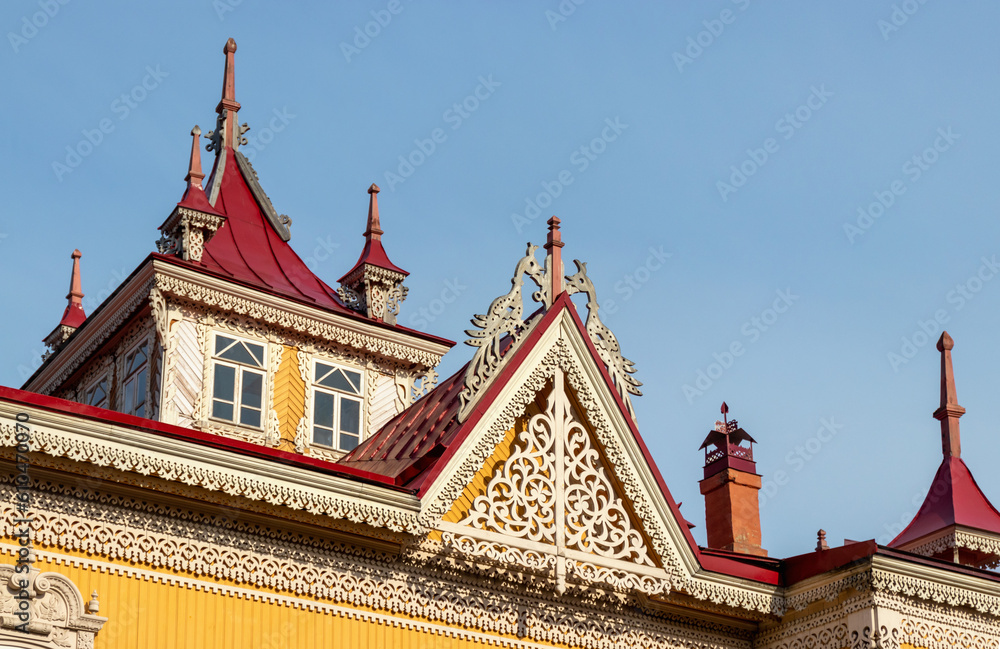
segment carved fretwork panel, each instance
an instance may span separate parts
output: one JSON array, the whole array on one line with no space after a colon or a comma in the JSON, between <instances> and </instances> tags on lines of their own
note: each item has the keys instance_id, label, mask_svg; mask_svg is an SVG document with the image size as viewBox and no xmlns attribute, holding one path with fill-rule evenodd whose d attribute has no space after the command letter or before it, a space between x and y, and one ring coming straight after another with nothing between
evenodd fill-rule
<instances>
[{"instance_id":1,"label":"carved fretwork panel","mask_svg":"<svg viewBox=\"0 0 1000 649\"><path fill-rule=\"evenodd\" d=\"M620 569L636 566L655 570L661 563L650 550L636 518L620 491L596 441L570 394L560 370L540 397L527 406L525 415L508 433L444 518L449 536L467 547L473 547L463 537L504 544L530 552L539 566L547 565L544 556L559 557L555 562L557 589L565 588L566 574L604 566Z\"/></svg>"}]
</instances>

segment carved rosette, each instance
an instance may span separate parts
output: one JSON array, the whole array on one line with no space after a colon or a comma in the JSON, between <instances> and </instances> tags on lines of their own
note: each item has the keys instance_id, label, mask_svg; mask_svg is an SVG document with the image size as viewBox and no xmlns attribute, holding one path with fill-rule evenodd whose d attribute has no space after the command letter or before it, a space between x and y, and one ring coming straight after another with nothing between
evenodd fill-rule
<instances>
[{"instance_id":1,"label":"carved rosette","mask_svg":"<svg viewBox=\"0 0 1000 649\"><path fill-rule=\"evenodd\" d=\"M160 228L163 234L157 242L158 251L163 254L172 254L180 257L186 261L200 261L204 250L204 246L208 243L225 221L225 217L177 206Z\"/></svg>"},{"instance_id":2,"label":"carved rosette","mask_svg":"<svg viewBox=\"0 0 1000 649\"><path fill-rule=\"evenodd\" d=\"M337 293L348 307L370 318L395 326L401 305L407 296L408 288L402 284L406 276L401 273L365 263L343 279L342 284Z\"/></svg>"}]
</instances>

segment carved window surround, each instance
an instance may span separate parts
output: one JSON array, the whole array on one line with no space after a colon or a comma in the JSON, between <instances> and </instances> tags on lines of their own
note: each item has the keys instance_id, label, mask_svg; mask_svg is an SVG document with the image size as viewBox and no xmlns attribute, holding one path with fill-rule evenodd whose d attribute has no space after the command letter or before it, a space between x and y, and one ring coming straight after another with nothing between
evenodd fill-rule
<instances>
[{"instance_id":1,"label":"carved window surround","mask_svg":"<svg viewBox=\"0 0 1000 649\"><path fill-rule=\"evenodd\" d=\"M52 572L43 572L33 567L26 573L16 573L14 565L0 563L0 646L25 646L26 642L33 646L50 646L77 649L93 649L95 637L108 619L97 615L99 604L96 591L86 605L78 587L65 576ZM26 624L26 632L15 628L23 622L14 613L18 611L19 600L15 598L25 591L29 597L29 618Z\"/></svg>"}]
</instances>

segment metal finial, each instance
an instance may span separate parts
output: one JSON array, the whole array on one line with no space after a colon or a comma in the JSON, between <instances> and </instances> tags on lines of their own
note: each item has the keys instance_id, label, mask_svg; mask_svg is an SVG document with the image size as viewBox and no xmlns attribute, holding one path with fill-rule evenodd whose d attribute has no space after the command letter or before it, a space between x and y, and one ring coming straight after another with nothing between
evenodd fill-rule
<instances>
[{"instance_id":1,"label":"metal finial","mask_svg":"<svg viewBox=\"0 0 1000 649\"><path fill-rule=\"evenodd\" d=\"M965 413L965 409L958 404L953 365L952 360L952 350L954 346L954 340L945 330L937 343L937 348L941 354L941 379L940 406L932 415L941 422L942 450L945 457L961 458L961 448L959 418Z\"/></svg>"}]
</instances>

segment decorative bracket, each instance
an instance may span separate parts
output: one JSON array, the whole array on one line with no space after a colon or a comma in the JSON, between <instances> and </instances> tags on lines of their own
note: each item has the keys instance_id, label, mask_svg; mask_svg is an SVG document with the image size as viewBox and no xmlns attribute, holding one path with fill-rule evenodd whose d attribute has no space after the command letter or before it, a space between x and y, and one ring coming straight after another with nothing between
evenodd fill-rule
<instances>
[{"instance_id":1,"label":"decorative bracket","mask_svg":"<svg viewBox=\"0 0 1000 649\"><path fill-rule=\"evenodd\" d=\"M172 254L180 257L186 261L200 262L205 246L226 221L225 217L177 206L160 228L163 234L160 239L156 242L158 251L162 254Z\"/></svg>"}]
</instances>

